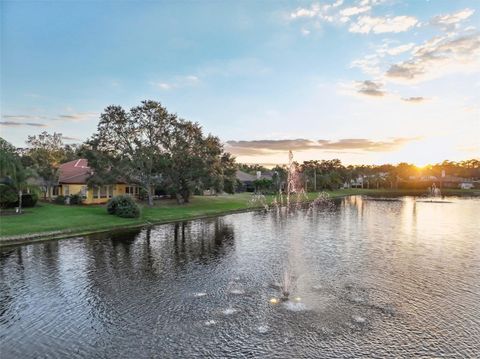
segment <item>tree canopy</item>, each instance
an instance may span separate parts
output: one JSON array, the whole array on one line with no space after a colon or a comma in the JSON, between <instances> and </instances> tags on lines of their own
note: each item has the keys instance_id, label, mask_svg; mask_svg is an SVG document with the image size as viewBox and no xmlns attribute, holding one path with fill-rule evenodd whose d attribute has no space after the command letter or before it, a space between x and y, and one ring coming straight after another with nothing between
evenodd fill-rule
<instances>
[{"instance_id":1,"label":"tree canopy","mask_svg":"<svg viewBox=\"0 0 480 359\"><path fill-rule=\"evenodd\" d=\"M211 135L204 135L201 126L197 123L181 119L175 114L171 114L157 101L143 101L141 105L126 111L120 106L108 106L102 114L96 133L88 142L90 151L89 162L95 171L92 182L111 182L113 178L121 178L130 183L136 183L147 192L149 204L153 203L154 186L161 184L176 196L179 203L188 202L195 189L212 188L223 190L226 177L231 177L233 172L229 169L231 158L226 155L218 138Z\"/></svg>"}]
</instances>

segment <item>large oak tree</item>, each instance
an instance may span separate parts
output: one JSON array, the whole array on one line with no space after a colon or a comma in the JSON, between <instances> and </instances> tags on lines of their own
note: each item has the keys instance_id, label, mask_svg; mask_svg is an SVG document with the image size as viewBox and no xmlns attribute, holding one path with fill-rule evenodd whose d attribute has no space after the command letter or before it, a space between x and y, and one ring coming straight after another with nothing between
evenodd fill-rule
<instances>
[{"instance_id":1,"label":"large oak tree","mask_svg":"<svg viewBox=\"0 0 480 359\"><path fill-rule=\"evenodd\" d=\"M223 177L231 173L222 169L222 158L225 154L218 138L210 135L205 136L199 124L177 118L177 114L171 114L160 103L153 101L143 101L141 105L133 108L128 112L119 106L108 106L100 117L97 132L89 142L90 150L89 162L96 172L91 181L99 183L111 183L115 180L122 179L131 183L137 183L147 192L149 205L153 204L154 186L162 185L175 195L179 203L188 202L194 188L209 186L222 190Z\"/></svg>"}]
</instances>

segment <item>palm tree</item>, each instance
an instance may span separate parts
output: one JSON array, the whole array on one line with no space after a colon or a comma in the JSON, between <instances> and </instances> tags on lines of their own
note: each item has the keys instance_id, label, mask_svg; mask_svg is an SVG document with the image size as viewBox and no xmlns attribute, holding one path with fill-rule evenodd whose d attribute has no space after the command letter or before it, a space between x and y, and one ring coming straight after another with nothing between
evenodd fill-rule
<instances>
[{"instance_id":1,"label":"palm tree","mask_svg":"<svg viewBox=\"0 0 480 359\"><path fill-rule=\"evenodd\" d=\"M18 196L18 213L22 213L22 198L24 190L29 190L35 188L35 186L30 184L28 180L35 177L33 172L24 168L16 152L16 148L2 138L0 138L0 186L7 186L14 190Z\"/></svg>"}]
</instances>

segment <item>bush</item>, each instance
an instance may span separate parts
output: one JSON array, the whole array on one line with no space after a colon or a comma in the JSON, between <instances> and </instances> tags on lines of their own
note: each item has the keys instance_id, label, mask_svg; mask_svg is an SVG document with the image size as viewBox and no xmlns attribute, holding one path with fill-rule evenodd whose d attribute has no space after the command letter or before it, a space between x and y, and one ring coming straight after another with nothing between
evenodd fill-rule
<instances>
[{"instance_id":1,"label":"bush","mask_svg":"<svg viewBox=\"0 0 480 359\"><path fill-rule=\"evenodd\" d=\"M24 208L30 207L34 207L36 204L38 200L38 196L36 193L33 193L29 194L23 194L22 197L22 207L26 207Z\"/></svg>"},{"instance_id":2,"label":"bush","mask_svg":"<svg viewBox=\"0 0 480 359\"><path fill-rule=\"evenodd\" d=\"M83 199L81 195L79 194L74 194L70 195L70 205L77 205L82 204Z\"/></svg>"},{"instance_id":3,"label":"bush","mask_svg":"<svg viewBox=\"0 0 480 359\"><path fill-rule=\"evenodd\" d=\"M18 206L18 195L16 191L10 186L9 185L1 184L0 187L0 207L3 208L12 208L16 206Z\"/></svg>"},{"instance_id":4,"label":"bush","mask_svg":"<svg viewBox=\"0 0 480 359\"><path fill-rule=\"evenodd\" d=\"M65 196L61 195L59 195L54 199L54 203L59 204L65 205L63 204L65 204L65 200L66 200Z\"/></svg>"},{"instance_id":5,"label":"bush","mask_svg":"<svg viewBox=\"0 0 480 359\"><path fill-rule=\"evenodd\" d=\"M107 211L109 214L113 214L123 218L135 218L139 217L140 213L140 208L130 196L126 195L120 195L114 197L108 201L107 206Z\"/></svg>"}]
</instances>

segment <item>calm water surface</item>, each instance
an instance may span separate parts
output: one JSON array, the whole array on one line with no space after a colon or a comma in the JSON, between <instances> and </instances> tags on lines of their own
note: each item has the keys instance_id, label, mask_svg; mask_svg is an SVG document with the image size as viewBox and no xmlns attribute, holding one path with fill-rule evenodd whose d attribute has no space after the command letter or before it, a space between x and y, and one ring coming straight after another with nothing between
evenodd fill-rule
<instances>
[{"instance_id":1,"label":"calm water surface","mask_svg":"<svg viewBox=\"0 0 480 359\"><path fill-rule=\"evenodd\" d=\"M331 208L235 214L213 219L159 226L135 232L47 242L3 249L0 254L0 358L75 357L122 358L257 357L276 358L363 357L478 357L480 348L480 200L450 198L448 203L416 202L414 198L405 197L395 201L379 201L351 197L337 201ZM286 269L292 278L291 301L272 304L269 300L280 297L276 286Z\"/></svg>"}]
</instances>

